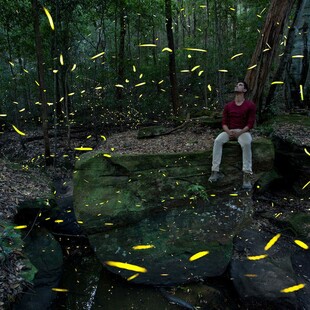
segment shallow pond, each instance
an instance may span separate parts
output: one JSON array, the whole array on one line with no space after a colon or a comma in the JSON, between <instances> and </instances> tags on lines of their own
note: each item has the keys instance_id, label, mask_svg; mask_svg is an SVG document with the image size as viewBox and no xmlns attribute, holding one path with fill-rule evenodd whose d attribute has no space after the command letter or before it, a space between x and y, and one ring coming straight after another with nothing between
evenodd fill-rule
<instances>
[{"instance_id":1,"label":"shallow pond","mask_svg":"<svg viewBox=\"0 0 310 310\"><path fill-rule=\"evenodd\" d=\"M180 307L172 304L163 296L159 289L149 286L134 285L104 269L94 256L90 256L79 262L74 263L70 262L65 263L63 277L60 286L69 290L69 293L59 293L56 301L53 307L55 309L101 309L145 309L154 310L161 309L166 310L180 309Z\"/></svg>"}]
</instances>

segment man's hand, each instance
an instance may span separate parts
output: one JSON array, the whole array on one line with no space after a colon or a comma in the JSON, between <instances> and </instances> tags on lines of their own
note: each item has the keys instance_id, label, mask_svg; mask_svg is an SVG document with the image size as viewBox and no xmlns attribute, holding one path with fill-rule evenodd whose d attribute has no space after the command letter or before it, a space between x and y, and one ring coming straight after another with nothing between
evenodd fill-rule
<instances>
[{"instance_id":1,"label":"man's hand","mask_svg":"<svg viewBox=\"0 0 310 310\"><path fill-rule=\"evenodd\" d=\"M238 133L236 131L232 130L228 130L227 133L229 135L229 139L232 140L237 139L239 135L237 135Z\"/></svg>"},{"instance_id":2,"label":"man's hand","mask_svg":"<svg viewBox=\"0 0 310 310\"><path fill-rule=\"evenodd\" d=\"M238 138L242 133L243 132L231 130L232 134L231 132L230 139L237 139L238 139ZM232 135L232 138L231 137Z\"/></svg>"},{"instance_id":3,"label":"man's hand","mask_svg":"<svg viewBox=\"0 0 310 310\"><path fill-rule=\"evenodd\" d=\"M229 130L228 134L229 136L230 141L231 140L234 139L234 131L233 130Z\"/></svg>"}]
</instances>

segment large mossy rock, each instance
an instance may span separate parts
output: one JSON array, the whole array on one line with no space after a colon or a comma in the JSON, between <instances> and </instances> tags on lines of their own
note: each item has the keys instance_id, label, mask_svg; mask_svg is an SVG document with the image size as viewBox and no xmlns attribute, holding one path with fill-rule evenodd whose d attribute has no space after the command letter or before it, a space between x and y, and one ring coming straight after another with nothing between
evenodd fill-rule
<instances>
[{"instance_id":1,"label":"large mossy rock","mask_svg":"<svg viewBox=\"0 0 310 310\"><path fill-rule=\"evenodd\" d=\"M224 273L231 259L233 245L232 238L240 229L248 224L251 211L251 203L250 198L244 196L241 203L238 197L224 198L220 199L214 198L204 203L185 201L176 208L168 204L161 210L132 225L116 228L109 231L89 235L90 242L95 246L96 253L101 262L113 261L125 262L146 268L147 272L139 275L133 282L156 285L173 285L198 280L202 278L219 276ZM128 278L137 272L129 271L107 266L110 270ZM193 261L189 260L192 255L207 250L209 254ZM151 245L149 249L134 250L136 245Z\"/></svg>"},{"instance_id":2,"label":"large mossy rock","mask_svg":"<svg viewBox=\"0 0 310 310\"><path fill-rule=\"evenodd\" d=\"M83 226L101 261L119 261L144 266L149 272L142 273L132 281L143 283L162 284L181 283L208 276L218 276L224 272L230 260L232 249L232 237L248 222L252 205L251 196L244 192L239 193L242 178L241 165L241 149L237 142L229 142L224 146L222 171L225 176L218 184L211 187L207 180L210 174L212 155L212 151L178 154L130 155L115 155L108 158L100 151L86 153L77 161L74 176L74 207L78 220L83 222ZM269 140L259 139L253 142L254 171L256 179L273 167L273 145ZM210 251L207 256L192 262L188 260L190 256L201 251ZM127 278L134 273L130 271L111 267L109 268ZM155 246L146 250L133 250L132 246L146 244Z\"/></svg>"}]
</instances>

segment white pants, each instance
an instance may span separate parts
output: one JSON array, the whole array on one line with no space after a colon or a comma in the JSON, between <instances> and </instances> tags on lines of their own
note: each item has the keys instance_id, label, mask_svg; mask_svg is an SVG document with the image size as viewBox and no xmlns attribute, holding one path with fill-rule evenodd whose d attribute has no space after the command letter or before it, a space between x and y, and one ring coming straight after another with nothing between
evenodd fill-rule
<instances>
[{"instance_id":1,"label":"white pants","mask_svg":"<svg viewBox=\"0 0 310 310\"><path fill-rule=\"evenodd\" d=\"M252 154L251 147L252 137L250 133L249 132L245 132L238 137L238 142L240 145L242 149L242 160L243 162L242 171L247 172L252 172ZM230 140L229 135L225 132L220 133L214 141L213 152L212 171L219 171L220 165L221 164L223 144L224 144ZM234 129L234 131L239 131L242 129Z\"/></svg>"}]
</instances>

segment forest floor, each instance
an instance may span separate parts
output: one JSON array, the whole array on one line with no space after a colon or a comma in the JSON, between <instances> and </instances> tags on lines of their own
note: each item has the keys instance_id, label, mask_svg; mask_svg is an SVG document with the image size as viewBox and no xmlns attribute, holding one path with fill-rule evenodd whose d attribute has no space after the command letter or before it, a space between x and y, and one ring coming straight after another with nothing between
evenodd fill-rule
<instances>
[{"instance_id":1,"label":"forest floor","mask_svg":"<svg viewBox=\"0 0 310 310\"><path fill-rule=\"evenodd\" d=\"M44 168L44 147L42 134L40 129L27 133L27 137L21 137L15 132L6 132L0 136L0 234L1 242L11 242L6 230L8 223L13 227L14 216L21 201L42 197L42 193L48 196L51 191L52 179L71 180L75 160L82 152L73 149L77 147L91 147L95 150L101 150L107 153L129 154L144 153L166 153L199 151L210 149L216 136L221 130L203 127L198 124L169 134L149 139L137 139L137 130L130 130L107 135L103 131L102 136L96 139L90 132L81 129L73 130L69 147L65 136L52 137L50 141L52 152L57 150L56 167ZM26 268L23 264L23 254L21 248L12 248L9 253L5 253L1 245L0 253L0 309L5 301L12 301L30 283L25 283L21 276L21 271ZM277 134L285 139L292 139L298 144L304 146L310 145L310 134L306 134L301 125L283 125L277 127ZM284 191L275 198L281 201L279 208L291 208L290 199L285 198L288 194ZM252 134L254 138L263 134L258 130L253 130ZM255 202L257 210L261 209L266 203ZM295 208L303 208L300 204L295 204Z\"/></svg>"}]
</instances>

